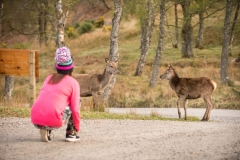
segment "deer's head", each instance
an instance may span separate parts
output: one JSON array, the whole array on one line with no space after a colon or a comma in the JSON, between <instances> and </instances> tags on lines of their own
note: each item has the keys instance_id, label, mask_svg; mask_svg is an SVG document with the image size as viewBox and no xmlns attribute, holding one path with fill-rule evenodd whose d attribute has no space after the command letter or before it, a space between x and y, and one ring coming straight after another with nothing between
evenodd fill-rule
<instances>
[{"instance_id":1,"label":"deer's head","mask_svg":"<svg viewBox=\"0 0 240 160\"><path fill-rule=\"evenodd\" d=\"M174 72L175 74L174 69L170 64L169 67L160 77L161 79L165 79L168 80L172 78L170 77L173 77L175 75Z\"/></svg>"},{"instance_id":2,"label":"deer's head","mask_svg":"<svg viewBox=\"0 0 240 160\"><path fill-rule=\"evenodd\" d=\"M120 74L121 73L117 68L118 59L117 61L111 61L107 58L105 59L106 65L106 71L112 74L117 75L115 74Z\"/></svg>"}]
</instances>

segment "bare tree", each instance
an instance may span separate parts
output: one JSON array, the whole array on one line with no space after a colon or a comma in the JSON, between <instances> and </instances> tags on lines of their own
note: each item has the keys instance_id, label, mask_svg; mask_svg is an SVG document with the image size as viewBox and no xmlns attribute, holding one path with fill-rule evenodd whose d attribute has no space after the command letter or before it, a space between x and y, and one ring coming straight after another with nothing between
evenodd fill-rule
<instances>
[{"instance_id":1,"label":"bare tree","mask_svg":"<svg viewBox=\"0 0 240 160\"><path fill-rule=\"evenodd\" d=\"M224 22L224 29L223 34L222 47L221 64L221 81L223 84L227 84L230 80L228 77L228 61L229 45L229 36L230 24L232 9L232 0L227 0L226 10Z\"/></svg>"},{"instance_id":2,"label":"bare tree","mask_svg":"<svg viewBox=\"0 0 240 160\"><path fill-rule=\"evenodd\" d=\"M5 78L4 94L4 99L6 100L10 100L12 97L12 91L14 87L14 76L10 76L6 75ZM3 26L2 24L3 20L3 16L4 12L3 14L4 4L4 0L0 0L0 37L2 40L3 34Z\"/></svg>"},{"instance_id":3,"label":"bare tree","mask_svg":"<svg viewBox=\"0 0 240 160\"><path fill-rule=\"evenodd\" d=\"M159 28L160 32L159 33L158 46L156 51L156 55L154 61L152 75L149 86L151 87L155 87L156 85L159 73L158 73L159 71L158 70L160 62L161 56L163 51L164 37L165 31L164 27L165 11L165 0L162 0L160 6L160 23Z\"/></svg>"},{"instance_id":4,"label":"bare tree","mask_svg":"<svg viewBox=\"0 0 240 160\"><path fill-rule=\"evenodd\" d=\"M193 15L194 14L198 14L199 18L199 23L197 25L199 24L198 35L196 41L195 49L196 48L202 49L203 47L203 38L204 24L204 20L217 12L222 10L226 7L224 6L220 8L219 9L219 5L215 5L220 2L222 1L218 0L214 0L210 1L204 0L195 0L196 2L196 6L197 6L195 10L196 10L195 13L193 11Z\"/></svg>"},{"instance_id":5,"label":"bare tree","mask_svg":"<svg viewBox=\"0 0 240 160\"><path fill-rule=\"evenodd\" d=\"M38 19L39 33L39 44L41 48L41 46L44 41L46 46L47 44L48 39L47 32L47 27L48 19L47 19L49 7L48 6L48 0L42 0L37 2L39 2L39 9L38 7L39 13Z\"/></svg>"},{"instance_id":6,"label":"bare tree","mask_svg":"<svg viewBox=\"0 0 240 160\"><path fill-rule=\"evenodd\" d=\"M4 4L4 0L0 0L0 38L2 38L3 34L3 28L2 24L3 18L3 10Z\"/></svg>"},{"instance_id":7,"label":"bare tree","mask_svg":"<svg viewBox=\"0 0 240 160\"><path fill-rule=\"evenodd\" d=\"M192 42L192 36L193 28L191 23L192 19L192 14L190 10L191 2L190 0L181 0L180 3L182 7L183 13L183 20L182 33L182 50L181 48L182 57L185 58L193 57Z\"/></svg>"},{"instance_id":8,"label":"bare tree","mask_svg":"<svg viewBox=\"0 0 240 160\"><path fill-rule=\"evenodd\" d=\"M198 12L199 20L199 29L197 38L195 47L201 49L203 47L202 44L203 37L204 21L204 12L203 8L204 8L203 4L203 0L199 0L201 1L196 1L198 2L200 7L200 11Z\"/></svg>"},{"instance_id":9,"label":"bare tree","mask_svg":"<svg viewBox=\"0 0 240 160\"><path fill-rule=\"evenodd\" d=\"M172 44L174 48L178 48L179 38L178 23L178 18L177 5L179 4L178 0L175 0L174 7L175 21L175 34L176 38L174 43L173 41Z\"/></svg>"},{"instance_id":10,"label":"bare tree","mask_svg":"<svg viewBox=\"0 0 240 160\"><path fill-rule=\"evenodd\" d=\"M156 8L155 4L153 4L152 0L148 0L146 6L146 16L141 28L142 28L141 45L141 53L139 61L136 69L135 76L138 76L142 74L143 69L146 58L147 57L150 44L155 21L155 8Z\"/></svg>"},{"instance_id":11,"label":"bare tree","mask_svg":"<svg viewBox=\"0 0 240 160\"><path fill-rule=\"evenodd\" d=\"M232 56L231 50L232 48L232 44L234 35L234 31L238 16L240 5L240 0L238 0L236 9L234 18L231 29L229 41L229 51L228 55L231 56Z\"/></svg>"},{"instance_id":12,"label":"bare tree","mask_svg":"<svg viewBox=\"0 0 240 160\"><path fill-rule=\"evenodd\" d=\"M112 29L110 39L110 45L109 60L112 61L117 61L119 57L118 48L118 44L119 30L121 19L123 9L123 5L124 5L122 0L114 0L114 16L112 20ZM100 97L101 97L102 101L105 102L107 101L109 96L111 93L111 91L115 84L116 80L116 75L114 75L109 84L105 89L103 93L102 93Z\"/></svg>"},{"instance_id":13,"label":"bare tree","mask_svg":"<svg viewBox=\"0 0 240 160\"><path fill-rule=\"evenodd\" d=\"M56 0L56 4L57 20L57 36L56 43L57 47L63 47L61 46L65 45L64 38L64 27L66 23L66 21L68 17L68 11L65 15L63 12L62 7L62 0Z\"/></svg>"}]
</instances>

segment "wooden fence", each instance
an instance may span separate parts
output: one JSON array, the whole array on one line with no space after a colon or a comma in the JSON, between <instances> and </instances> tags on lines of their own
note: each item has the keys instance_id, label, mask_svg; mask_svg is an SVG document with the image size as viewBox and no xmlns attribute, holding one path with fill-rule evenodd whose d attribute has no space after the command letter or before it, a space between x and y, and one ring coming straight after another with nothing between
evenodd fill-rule
<instances>
[{"instance_id":1,"label":"wooden fence","mask_svg":"<svg viewBox=\"0 0 240 160\"><path fill-rule=\"evenodd\" d=\"M34 77L39 77L39 71L38 62L39 64L38 57L39 51L35 50L30 50L10 49L0 49L0 74L18 76L29 76L30 80L29 87L30 92L29 93L30 95L29 104L31 107L34 101L35 101L36 95L36 87L35 82L36 84L36 78Z\"/></svg>"}]
</instances>

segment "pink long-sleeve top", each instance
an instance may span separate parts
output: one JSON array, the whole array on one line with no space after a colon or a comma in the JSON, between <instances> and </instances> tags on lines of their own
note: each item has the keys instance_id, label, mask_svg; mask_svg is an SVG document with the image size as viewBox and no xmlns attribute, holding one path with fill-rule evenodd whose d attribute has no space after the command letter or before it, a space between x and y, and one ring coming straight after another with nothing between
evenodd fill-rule
<instances>
[{"instance_id":1,"label":"pink long-sleeve top","mask_svg":"<svg viewBox=\"0 0 240 160\"><path fill-rule=\"evenodd\" d=\"M74 125L77 132L80 130L80 108L79 103L80 99L80 88L79 84L75 79L70 76L66 75L59 83L55 84L48 84L49 79L53 76L51 75L46 78L39 94L31 109L31 122L34 124L42 125L52 127L61 127L62 125L63 110L69 105L72 112L72 116Z\"/></svg>"}]
</instances>

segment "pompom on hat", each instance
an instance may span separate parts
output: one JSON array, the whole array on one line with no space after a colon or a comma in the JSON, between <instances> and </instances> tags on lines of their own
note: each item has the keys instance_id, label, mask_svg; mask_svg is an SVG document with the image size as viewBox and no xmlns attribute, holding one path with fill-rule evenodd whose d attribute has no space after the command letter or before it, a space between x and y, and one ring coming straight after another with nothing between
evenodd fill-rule
<instances>
[{"instance_id":1,"label":"pompom on hat","mask_svg":"<svg viewBox=\"0 0 240 160\"><path fill-rule=\"evenodd\" d=\"M69 48L65 47L61 47L56 50L55 58L56 62L56 68L59 73L65 73L72 72L74 65L71 55Z\"/></svg>"}]
</instances>

